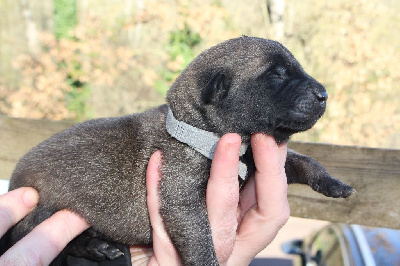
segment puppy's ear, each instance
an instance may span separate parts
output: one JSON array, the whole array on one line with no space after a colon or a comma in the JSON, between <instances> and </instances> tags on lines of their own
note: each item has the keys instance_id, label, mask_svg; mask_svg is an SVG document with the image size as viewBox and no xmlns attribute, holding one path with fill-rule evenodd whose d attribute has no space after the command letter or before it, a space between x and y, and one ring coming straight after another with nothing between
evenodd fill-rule
<instances>
[{"instance_id":1,"label":"puppy's ear","mask_svg":"<svg viewBox=\"0 0 400 266\"><path fill-rule=\"evenodd\" d=\"M219 102L225 98L228 93L230 85L230 80L227 74L221 71L214 75L212 79L208 82L207 86L203 89L202 94L202 100L204 104L214 104Z\"/></svg>"}]
</instances>

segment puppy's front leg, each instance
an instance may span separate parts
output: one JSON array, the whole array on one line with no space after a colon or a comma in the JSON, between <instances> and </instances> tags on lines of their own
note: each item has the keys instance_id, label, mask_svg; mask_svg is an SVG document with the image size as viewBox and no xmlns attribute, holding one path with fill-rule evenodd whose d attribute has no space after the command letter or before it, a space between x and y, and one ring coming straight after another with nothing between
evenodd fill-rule
<instances>
[{"instance_id":1,"label":"puppy's front leg","mask_svg":"<svg viewBox=\"0 0 400 266\"><path fill-rule=\"evenodd\" d=\"M195 158L195 160L199 162L191 165L196 165L196 168L191 168L187 163L178 165L175 162L174 167L167 167L173 162L169 160L168 155L164 154L163 175L160 185L160 196L161 204L160 211L167 231L178 252L184 266L185 265L218 265L218 263L214 249L210 227L206 208L205 195L209 172L204 170L209 167L209 163L206 158ZM181 162L188 162L187 158ZM190 158L192 162L193 158Z\"/></svg>"},{"instance_id":2,"label":"puppy's front leg","mask_svg":"<svg viewBox=\"0 0 400 266\"><path fill-rule=\"evenodd\" d=\"M292 150L288 149L287 160L286 159L285 169L289 184L292 183L307 184L316 191L321 193L325 195L325 196L337 198L340 197L345 198L351 195L355 191L352 187L331 176L319 162L312 158L295 152Z\"/></svg>"}]
</instances>

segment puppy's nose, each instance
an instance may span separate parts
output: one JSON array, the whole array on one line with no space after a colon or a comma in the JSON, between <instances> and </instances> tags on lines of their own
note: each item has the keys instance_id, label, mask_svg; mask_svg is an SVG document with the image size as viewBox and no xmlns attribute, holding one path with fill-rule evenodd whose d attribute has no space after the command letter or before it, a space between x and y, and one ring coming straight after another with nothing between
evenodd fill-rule
<instances>
[{"instance_id":1,"label":"puppy's nose","mask_svg":"<svg viewBox=\"0 0 400 266\"><path fill-rule=\"evenodd\" d=\"M324 102L328 99L328 95L326 91L319 91L315 93L316 96L319 101L320 102Z\"/></svg>"}]
</instances>

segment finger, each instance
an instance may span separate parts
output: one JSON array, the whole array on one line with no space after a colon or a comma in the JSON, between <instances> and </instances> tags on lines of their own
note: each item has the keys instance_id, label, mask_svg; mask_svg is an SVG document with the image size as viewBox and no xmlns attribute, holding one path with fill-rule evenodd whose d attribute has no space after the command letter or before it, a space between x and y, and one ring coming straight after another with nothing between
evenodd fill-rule
<instances>
[{"instance_id":1,"label":"finger","mask_svg":"<svg viewBox=\"0 0 400 266\"><path fill-rule=\"evenodd\" d=\"M240 261L247 264L256 254L267 246L274 238L279 230L289 218L290 211L287 199L287 184L286 175L284 171L284 165L286 157L286 145L277 146L273 138L260 134L255 134L252 138L252 143L253 155L256 167L255 180L255 195L257 204L250 208L243 218L239 227L235 246L230 260L235 261Z\"/></svg>"},{"instance_id":2,"label":"finger","mask_svg":"<svg viewBox=\"0 0 400 266\"><path fill-rule=\"evenodd\" d=\"M130 247L131 261L132 266L141 266L148 265L148 263L150 259L153 255L153 249L152 247L148 247L136 246L134 247Z\"/></svg>"},{"instance_id":3,"label":"finger","mask_svg":"<svg viewBox=\"0 0 400 266\"><path fill-rule=\"evenodd\" d=\"M224 263L229 257L232 251L236 236L237 222L237 212L239 197L238 171L239 167L239 155L241 143L241 137L237 134L232 133L223 136L218 143L215 151L210 172L210 178L208 182L206 196L207 210L212 233L212 237L218 260L220 263Z\"/></svg>"},{"instance_id":4,"label":"finger","mask_svg":"<svg viewBox=\"0 0 400 266\"><path fill-rule=\"evenodd\" d=\"M275 205L275 202L270 202L269 200L270 194L266 199L267 192L281 197L282 198L278 201L281 202L283 198L286 199L287 182L286 175L284 172L284 165L286 160L287 150L287 145L285 144L278 146L272 137L258 133L255 133L252 139L254 148L253 155L257 165L256 175L258 177L256 181L254 176L249 180L241 192L241 196L238 215L239 218L243 217L247 211L257 203L262 200L263 204L258 204L257 207L265 208L269 211L269 205ZM278 182L278 187L283 188L283 190L277 190L269 191L268 187L275 187L275 184L268 185L266 184L272 182ZM269 151L279 156L268 157L268 149L267 145L272 145L272 150ZM259 190L257 194L255 183L260 184L256 187ZM267 178L263 178L268 175L270 176Z\"/></svg>"},{"instance_id":5,"label":"finger","mask_svg":"<svg viewBox=\"0 0 400 266\"><path fill-rule=\"evenodd\" d=\"M284 167L285 165L287 150L286 144L278 146L273 138L264 134L258 133L252 139L253 154L256 167L255 179L256 185L256 198L258 211L264 215L274 217L282 211L282 205L277 203L287 203L287 180Z\"/></svg>"},{"instance_id":6,"label":"finger","mask_svg":"<svg viewBox=\"0 0 400 266\"><path fill-rule=\"evenodd\" d=\"M70 241L89 227L89 225L83 218L76 214L66 210L63 210L56 213L35 228L26 236L5 253L0 259L0 265L49 265L54 259L65 247Z\"/></svg>"},{"instance_id":7,"label":"finger","mask_svg":"<svg viewBox=\"0 0 400 266\"><path fill-rule=\"evenodd\" d=\"M149 260L149 265L160 265L160 262L168 262L168 265L180 265L180 260L175 248L166 231L161 217L159 211L160 206L159 201L158 188L161 178L161 174L160 170L162 161L162 155L160 151L156 151L151 157L148 164L146 176L147 202L153 236L153 248L154 256Z\"/></svg>"},{"instance_id":8,"label":"finger","mask_svg":"<svg viewBox=\"0 0 400 266\"><path fill-rule=\"evenodd\" d=\"M37 204L39 200L39 196L37 192L33 188L23 187L11 191L5 194L0 196L0 219L1 223L0 232L0 237L4 235L7 231L10 228L29 213Z\"/></svg>"},{"instance_id":9,"label":"finger","mask_svg":"<svg viewBox=\"0 0 400 266\"><path fill-rule=\"evenodd\" d=\"M240 191L240 198L238 207L237 218L238 222L240 223L242 219L248 210L256 204L255 180L255 179L254 180L254 175L250 177L249 178L244 186Z\"/></svg>"}]
</instances>

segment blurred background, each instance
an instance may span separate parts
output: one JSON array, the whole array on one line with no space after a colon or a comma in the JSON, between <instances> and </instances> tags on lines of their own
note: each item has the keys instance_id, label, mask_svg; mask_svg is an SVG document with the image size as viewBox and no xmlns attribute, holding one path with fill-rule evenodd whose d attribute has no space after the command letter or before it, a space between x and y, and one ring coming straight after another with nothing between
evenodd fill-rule
<instances>
[{"instance_id":1,"label":"blurred background","mask_svg":"<svg viewBox=\"0 0 400 266\"><path fill-rule=\"evenodd\" d=\"M181 70L201 51L226 39L245 35L276 39L289 48L309 73L326 86L329 96L328 107L325 115L311 131L294 136L295 140L389 148L400 148L400 2L395 0L302 0L111 0L0 0L0 115L40 119L80 121L103 116L116 116L144 110L163 103L166 91Z\"/></svg>"}]
</instances>

